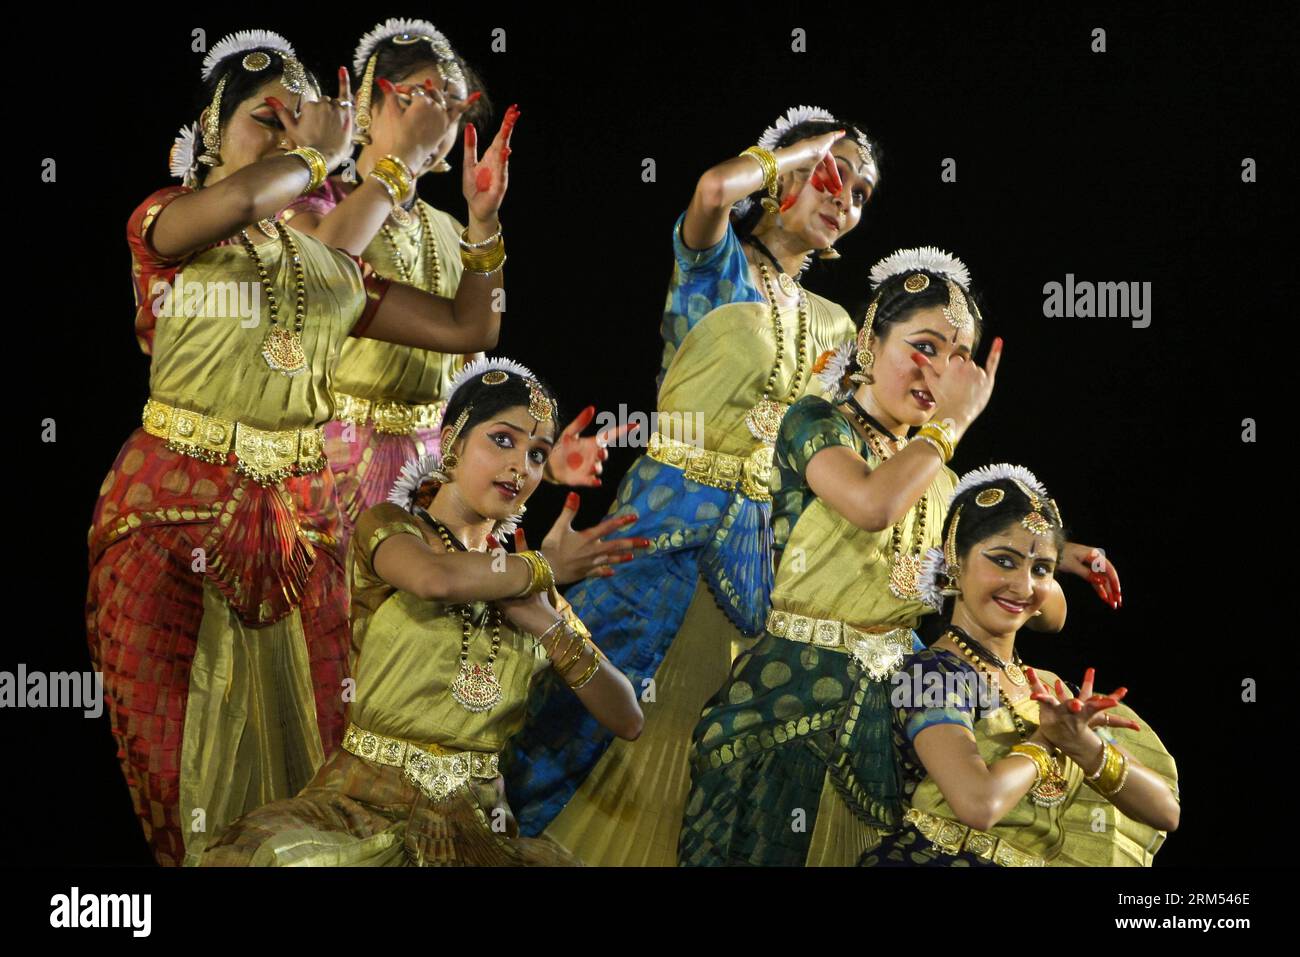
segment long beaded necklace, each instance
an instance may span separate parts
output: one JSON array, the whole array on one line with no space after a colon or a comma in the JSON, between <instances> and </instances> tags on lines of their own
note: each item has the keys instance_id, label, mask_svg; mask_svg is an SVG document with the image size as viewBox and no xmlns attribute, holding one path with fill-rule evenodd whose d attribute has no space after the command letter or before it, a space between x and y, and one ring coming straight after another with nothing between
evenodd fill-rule
<instances>
[{"instance_id":1,"label":"long beaded necklace","mask_svg":"<svg viewBox=\"0 0 1300 957\"><path fill-rule=\"evenodd\" d=\"M990 666L999 667L1014 684L1024 686L1027 682L1020 665L1018 653L1013 650L1013 662L1008 664L957 626L951 624L944 637L950 638L968 660L979 670L992 677L996 674ZM1052 773L1042 778L1029 792L1030 801L1037 806L1047 808L1058 806L1065 801L1068 795L1068 782L1058 755L1052 754ZM1002 696L1003 706L1009 714L1021 740L1025 742L1030 736L1030 731L1008 697Z\"/></svg>"},{"instance_id":2,"label":"long beaded necklace","mask_svg":"<svg viewBox=\"0 0 1300 957\"><path fill-rule=\"evenodd\" d=\"M262 344L261 354L272 370L291 377L301 373L308 367L301 337L306 313L305 278L299 249L284 226L278 221L273 224L286 253L290 256L295 278L295 319L292 331L279 324L279 305L267 269L245 229L240 232L241 242L257 270L269 311L269 328Z\"/></svg>"},{"instance_id":3,"label":"long beaded necklace","mask_svg":"<svg viewBox=\"0 0 1300 957\"><path fill-rule=\"evenodd\" d=\"M428 284L419 288L435 293L439 290L441 278L436 239L424 206L417 201L418 227L421 234L421 244L420 261L427 264L426 271L430 273L430 280ZM408 264L402 254L392 227L386 224L381 229L381 233L387 242L398 273L398 278L404 285L415 285L413 277L416 263ZM393 208L393 216L405 229L413 225L410 216L403 208L403 218L398 218L395 213L403 207L397 206Z\"/></svg>"},{"instance_id":4,"label":"long beaded necklace","mask_svg":"<svg viewBox=\"0 0 1300 957\"><path fill-rule=\"evenodd\" d=\"M921 550L924 544L929 494L923 494L913 509L913 538L910 553L905 554L902 549L902 522L895 523L891 533L891 545L892 553L889 583L890 592L902 600L916 600L921 597L919 583L921 564ZM898 438L886 430L850 395L846 401L852 414L864 431L867 443L872 452L883 461L907 446L909 440ZM893 448L889 446L882 436L888 436Z\"/></svg>"},{"instance_id":5,"label":"long beaded necklace","mask_svg":"<svg viewBox=\"0 0 1300 957\"><path fill-rule=\"evenodd\" d=\"M768 445L773 445L778 437L780 424L786 409L800 394L806 369L806 352L809 313L806 292L796 285L798 296L798 329L796 343L797 359L795 375L784 400L778 401L771 398L784 358L784 333L770 269L765 263L760 263L760 272L771 306L776 359L767 379L762 396L746 415L746 423L753 436Z\"/></svg>"},{"instance_id":6,"label":"long beaded necklace","mask_svg":"<svg viewBox=\"0 0 1300 957\"><path fill-rule=\"evenodd\" d=\"M450 686L451 696L469 712L482 713L490 710L501 700L502 688L492 668L500 649L500 630L502 615L499 605L491 604L485 624L491 624L492 633L489 656L484 664L469 664L469 649L472 632L472 611L469 603L452 606L460 615L462 626L462 640L460 656L460 671ZM440 521L433 518L425 510L420 510L420 515L436 529L448 553L455 550L468 551L465 545L459 542Z\"/></svg>"}]
</instances>

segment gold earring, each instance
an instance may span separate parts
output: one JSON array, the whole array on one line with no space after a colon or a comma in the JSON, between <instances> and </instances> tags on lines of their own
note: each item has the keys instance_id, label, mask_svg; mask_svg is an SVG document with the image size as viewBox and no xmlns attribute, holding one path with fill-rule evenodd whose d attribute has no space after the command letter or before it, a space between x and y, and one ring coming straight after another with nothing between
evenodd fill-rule
<instances>
[{"instance_id":1,"label":"gold earring","mask_svg":"<svg viewBox=\"0 0 1300 957\"><path fill-rule=\"evenodd\" d=\"M872 370L874 365L875 357L872 347L874 340L873 327L876 310L876 302L874 301L869 305L861 328L858 333L855 360L859 370L849 376L852 381L873 384L875 379Z\"/></svg>"},{"instance_id":2,"label":"gold earring","mask_svg":"<svg viewBox=\"0 0 1300 957\"><path fill-rule=\"evenodd\" d=\"M437 174L449 173L453 168L451 164L444 158L440 160L431 167L430 172Z\"/></svg>"},{"instance_id":3,"label":"gold earring","mask_svg":"<svg viewBox=\"0 0 1300 957\"><path fill-rule=\"evenodd\" d=\"M820 250L817 257L822 260L837 260L841 258L841 255L832 245Z\"/></svg>"}]
</instances>

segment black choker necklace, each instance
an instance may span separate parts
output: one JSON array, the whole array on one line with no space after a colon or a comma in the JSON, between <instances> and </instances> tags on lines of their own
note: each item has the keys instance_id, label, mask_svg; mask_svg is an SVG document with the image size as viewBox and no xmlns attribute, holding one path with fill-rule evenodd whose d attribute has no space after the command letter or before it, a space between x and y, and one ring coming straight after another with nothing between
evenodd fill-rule
<instances>
[{"instance_id":1,"label":"black choker necklace","mask_svg":"<svg viewBox=\"0 0 1300 957\"><path fill-rule=\"evenodd\" d=\"M863 408L854 395L850 394L846 401L861 418L868 425L887 438L896 442L901 441L897 435L886 428Z\"/></svg>"},{"instance_id":2,"label":"black choker necklace","mask_svg":"<svg viewBox=\"0 0 1300 957\"><path fill-rule=\"evenodd\" d=\"M1025 686L1027 682L1021 667L1021 659L1013 647L1012 654L1013 660L1009 663L978 642L957 625L949 624L949 634L965 656L973 660L978 658L1004 672L1010 681L1017 686Z\"/></svg>"},{"instance_id":3,"label":"black choker necklace","mask_svg":"<svg viewBox=\"0 0 1300 957\"><path fill-rule=\"evenodd\" d=\"M461 551L469 552L469 549L441 522L433 518L424 508L416 507L417 514L430 525L433 529L441 534L445 534L446 538L457 548Z\"/></svg>"}]
</instances>

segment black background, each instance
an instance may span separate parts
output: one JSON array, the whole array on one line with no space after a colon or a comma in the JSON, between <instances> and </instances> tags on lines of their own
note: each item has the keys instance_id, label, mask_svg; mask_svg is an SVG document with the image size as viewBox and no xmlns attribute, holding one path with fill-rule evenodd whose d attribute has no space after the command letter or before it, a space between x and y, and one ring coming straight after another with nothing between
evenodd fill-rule
<instances>
[{"instance_id":1,"label":"black background","mask_svg":"<svg viewBox=\"0 0 1300 957\"><path fill-rule=\"evenodd\" d=\"M1101 686L1129 685L1129 701L1164 740L1180 764L1184 817L1156 860L1163 865L1260 863L1268 842L1253 839L1252 804L1269 796L1278 758L1268 714L1279 683L1264 681L1268 547L1281 548L1275 524L1288 497L1254 445L1241 442L1242 418L1264 418L1295 328L1290 198L1294 162L1281 143L1292 107L1294 22L1258 12L1033 12L1008 8L956 14L925 5L789 4L774 14L746 6L667 8L627 3L588 13L391 9L304 21L307 5L250 6L221 21L191 7L88 21L60 41L86 51L79 73L62 73L61 119L24 126L9 151L23 162L11 189L37 204L21 259L52 307L12 293L10 322L36 338L13 342L12 368L33 378L20 404L24 436L37 436L42 418L57 420L57 443L28 439L10 481L12 552L29 571L12 582L4 669L88 670L82 607L87 579L85 537L98 487L147 398L147 359L134 344L125 222L133 207L168 181L167 154L177 127L194 119L202 53L191 52L191 29L203 27L210 45L229 31L259 26L284 33L330 88L361 34L387 15L429 16L483 76L499 111L521 105L502 220L509 240L508 306L499 349L554 382L570 417L585 404L650 412L661 351L659 324L671 263L670 230L703 170L749 145L789 105L808 102L865 125L883 144L882 185L836 263L815 266L807 285L856 311L866 296L869 265L896 248L931 243L959 254L969 264L991 332L1007 340L995 394L953 461L958 473L993 460L1025 463L1050 487L1078 541L1103 546L1122 574L1125 608L1112 613L1080 579L1066 580L1071 616L1064 635L1024 639L1023 657L1077 680L1093 664ZM144 864L150 862L115 756L107 719L48 709L4 714L18 744L6 761L7 853L19 864ZM1044 319L1042 286L1069 273L1082 280L1152 282L1152 325L1135 330L1127 319ZM581 526L602 516L635 449L614 450L604 487L582 491ZM528 537L538 542L561 505L563 491L544 486L529 504ZM458 175L425 178L424 198L464 219ZM32 96L50 64L35 41L14 55L31 57ZM37 181L37 159L57 159L57 183ZM1242 703L1244 679L1259 681L1262 704ZM1257 159L1259 183L1241 182L1242 158ZM1092 28L1107 29L1107 53L1090 53ZM807 53L790 52L792 28L808 30ZM506 29L507 53L489 52L493 27ZM943 158L957 159L957 183L940 182ZM645 157L656 160L657 182L642 182Z\"/></svg>"}]
</instances>

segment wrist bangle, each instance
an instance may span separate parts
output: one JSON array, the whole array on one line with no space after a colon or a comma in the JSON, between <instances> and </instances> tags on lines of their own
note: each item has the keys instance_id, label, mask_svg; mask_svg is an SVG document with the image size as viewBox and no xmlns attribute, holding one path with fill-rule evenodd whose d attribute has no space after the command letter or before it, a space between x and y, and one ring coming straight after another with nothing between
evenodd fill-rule
<instances>
[{"instance_id":1,"label":"wrist bangle","mask_svg":"<svg viewBox=\"0 0 1300 957\"><path fill-rule=\"evenodd\" d=\"M761 168L764 179L763 186L768 195L761 200L762 206L767 212L774 213L779 212L779 205L777 201L778 191L778 166L775 156L770 150L757 146L751 146L739 155L748 156L756 160Z\"/></svg>"},{"instance_id":2,"label":"wrist bangle","mask_svg":"<svg viewBox=\"0 0 1300 957\"><path fill-rule=\"evenodd\" d=\"M549 591L554 584L554 575L550 564L540 552L534 549L516 553L516 557L522 558L530 568L530 582L515 597L527 597L542 591Z\"/></svg>"},{"instance_id":3,"label":"wrist bangle","mask_svg":"<svg viewBox=\"0 0 1300 957\"><path fill-rule=\"evenodd\" d=\"M1086 781L1094 781L1100 778L1107 765L1109 754L1109 743L1102 739L1103 747L1099 764L1095 772L1085 775Z\"/></svg>"},{"instance_id":4,"label":"wrist bangle","mask_svg":"<svg viewBox=\"0 0 1300 957\"><path fill-rule=\"evenodd\" d=\"M287 151L285 155L294 156L303 160L307 165L309 173L309 183L302 191L300 195L307 195L319 188L328 175L328 166L323 155L313 147L300 147L293 150Z\"/></svg>"},{"instance_id":5,"label":"wrist bangle","mask_svg":"<svg viewBox=\"0 0 1300 957\"><path fill-rule=\"evenodd\" d=\"M952 431L938 424L931 422L924 425L918 430L916 437L928 442L938 450L945 463L951 460L956 445L952 440Z\"/></svg>"},{"instance_id":6,"label":"wrist bangle","mask_svg":"<svg viewBox=\"0 0 1300 957\"><path fill-rule=\"evenodd\" d=\"M391 155L386 155L375 163L369 174L378 178L390 188L390 193L393 197L395 205L401 202L413 188L414 178L405 163L401 159Z\"/></svg>"},{"instance_id":7,"label":"wrist bangle","mask_svg":"<svg viewBox=\"0 0 1300 957\"><path fill-rule=\"evenodd\" d=\"M499 270L506 260L504 241L499 226L497 232L487 239L477 243L468 242L468 227L463 231L460 238L460 253L464 270L473 274L487 276Z\"/></svg>"},{"instance_id":8,"label":"wrist bangle","mask_svg":"<svg viewBox=\"0 0 1300 957\"><path fill-rule=\"evenodd\" d=\"M489 249L502 239L502 233L500 223L498 223L498 227L495 233L486 239L478 242L472 242L468 240L468 227L464 228L460 237L460 246L462 250L471 251L481 251Z\"/></svg>"},{"instance_id":9,"label":"wrist bangle","mask_svg":"<svg viewBox=\"0 0 1300 957\"><path fill-rule=\"evenodd\" d=\"M592 664L585 673L569 686L571 690L579 690L591 681L599 669L600 665L600 657L598 653L595 656Z\"/></svg>"},{"instance_id":10,"label":"wrist bangle","mask_svg":"<svg viewBox=\"0 0 1300 957\"><path fill-rule=\"evenodd\" d=\"M577 648L565 662L561 665L555 668L562 676L573 668L581 658L586 649L586 640L580 636L577 636Z\"/></svg>"},{"instance_id":11,"label":"wrist bangle","mask_svg":"<svg viewBox=\"0 0 1300 957\"><path fill-rule=\"evenodd\" d=\"M536 637L536 642L540 644L558 627L564 624L564 617L559 618L549 626L540 634Z\"/></svg>"}]
</instances>

